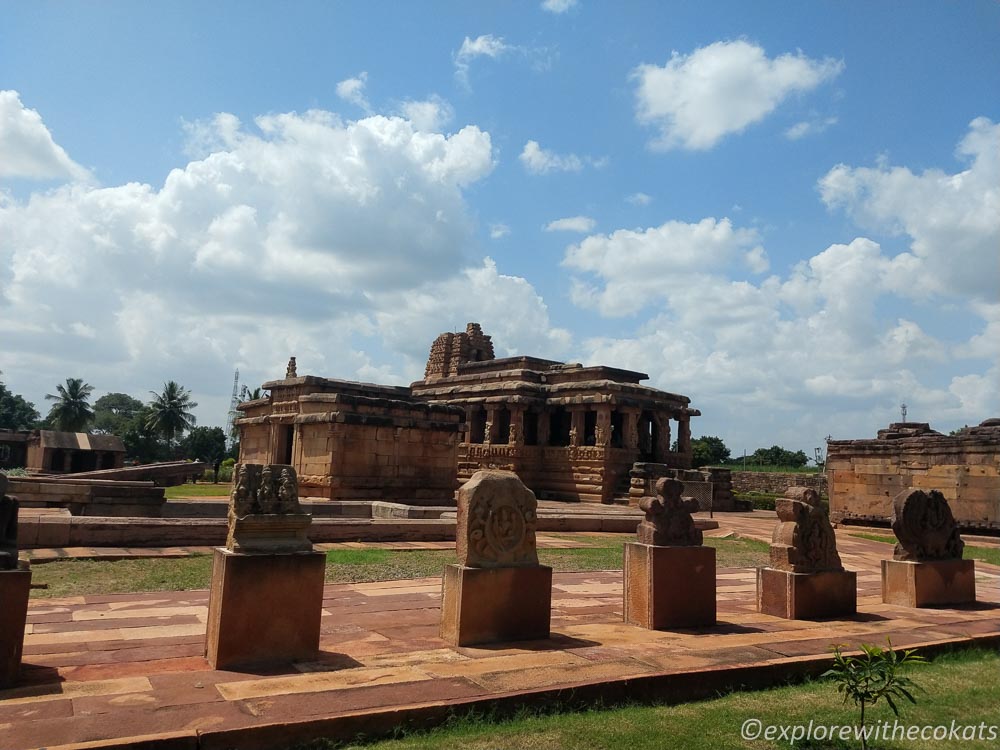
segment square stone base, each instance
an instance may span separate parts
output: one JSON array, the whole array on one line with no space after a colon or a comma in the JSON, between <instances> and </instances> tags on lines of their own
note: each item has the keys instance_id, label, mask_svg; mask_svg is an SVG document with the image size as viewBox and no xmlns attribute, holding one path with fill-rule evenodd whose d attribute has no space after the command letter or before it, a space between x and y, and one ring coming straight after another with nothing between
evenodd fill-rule
<instances>
[{"instance_id":1,"label":"square stone base","mask_svg":"<svg viewBox=\"0 0 1000 750\"><path fill-rule=\"evenodd\" d=\"M0 570L0 688L12 687L19 679L31 578L31 570Z\"/></svg>"},{"instance_id":2,"label":"square stone base","mask_svg":"<svg viewBox=\"0 0 1000 750\"><path fill-rule=\"evenodd\" d=\"M493 568L473 568L456 565L446 565L444 572L442 591L441 638L452 644L462 646L500 642L545 639L550 636L552 569L547 566L536 566Z\"/></svg>"},{"instance_id":3,"label":"square stone base","mask_svg":"<svg viewBox=\"0 0 1000 750\"><path fill-rule=\"evenodd\" d=\"M652 546L639 543L625 543L624 548L624 619L627 623L650 629L680 628L713 625L716 621L716 550L707 546Z\"/></svg>"},{"instance_id":4,"label":"square stone base","mask_svg":"<svg viewBox=\"0 0 1000 750\"><path fill-rule=\"evenodd\" d=\"M958 559L920 562L892 560L881 560L882 594L884 603L910 607L922 607L974 603L976 598L975 561Z\"/></svg>"},{"instance_id":5,"label":"square stone base","mask_svg":"<svg viewBox=\"0 0 1000 750\"><path fill-rule=\"evenodd\" d=\"M837 617L856 614L857 609L857 573L850 571L828 571L816 573L794 573L766 567L757 568L757 598L758 610L763 613L788 619L806 620Z\"/></svg>"},{"instance_id":6,"label":"square stone base","mask_svg":"<svg viewBox=\"0 0 1000 750\"><path fill-rule=\"evenodd\" d=\"M219 669L314 659L318 655L326 554L319 552L260 554L239 553L217 548L214 556L206 639L206 656L212 668Z\"/></svg>"}]
</instances>

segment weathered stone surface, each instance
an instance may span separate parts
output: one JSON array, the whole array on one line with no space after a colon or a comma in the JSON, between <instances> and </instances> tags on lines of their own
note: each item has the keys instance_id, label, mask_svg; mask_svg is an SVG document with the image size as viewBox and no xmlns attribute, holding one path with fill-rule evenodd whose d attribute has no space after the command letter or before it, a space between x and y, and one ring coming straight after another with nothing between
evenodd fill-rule
<instances>
[{"instance_id":1,"label":"weathered stone surface","mask_svg":"<svg viewBox=\"0 0 1000 750\"><path fill-rule=\"evenodd\" d=\"M215 549L206 636L206 656L213 670L312 659L318 654L326 556L320 552L280 554L244 554Z\"/></svg>"},{"instance_id":2,"label":"weathered stone surface","mask_svg":"<svg viewBox=\"0 0 1000 750\"><path fill-rule=\"evenodd\" d=\"M772 568L793 573L815 573L827 571L843 571L843 566L836 548L836 541L833 529L815 490L804 487L792 487L787 490L784 498L777 499L776 510L780 520L773 533L770 555Z\"/></svg>"},{"instance_id":3,"label":"weathered stone surface","mask_svg":"<svg viewBox=\"0 0 1000 750\"><path fill-rule=\"evenodd\" d=\"M946 559L921 562L895 559L881 561L882 598L885 603L911 607L941 606L973 603L976 599L975 560Z\"/></svg>"},{"instance_id":4,"label":"weathered stone surface","mask_svg":"<svg viewBox=\"0 0 1000 750\"><path fill-rule=\"evenodd\" d=\"M640 544L659 546L697 546L702 544L703 534L695 525L691 513L698 511L698 502L690 498L682 498L683 483L677 480L668 478L660 478L656 483L656 490L658 497L644 497L639 502L639 508L645 512L646 518L637 526L637 537Z\"/></svg>"},{"instance_id":5,"label":"weathered stone surface","mask_svg":"<svg viewBox=\"0 0 1000 750\"><path fill-rule=\"evenodd\" d=\"M456 542L459 564L466 567L482 568L538 565L535 535L537 523L537 502L533 493L512 472L490 471L479 471L459 490L458 499Z\"/></svg>"},{"instance_id":6,"label":"weathered stone surface","mask_svg":"<svg viewBox=\"0 0 1000 750\"><path fill-rule=\"evenodd\" d=\"M757 608L762 613L784 618L805 620L848 616L857 613L857 575L854 571L834 570L812 573L798 573L766 567L757 568Z\"/></svg>"},{"instance_id":7,"label":"weathered stone surface","mask_svg":"<svg viewBox=\"0 0 1000 750\"><path fill-rule=\"evenodd\" d=\"M18 560L17 530L18 526L18 503L16 499L6 495L8 484L5 474L0 474L0 571L17 569Z\"/></svg>"},{"instance_id":8,"label":"weathered stone surface","mask_svg":"<svg viewBox=\"0 0 1000 750\"><path fill-rule=\"evenodd\" d=\"M32 571L26 570L0 570L0 689L13 686L19 678Z\"/></svg>"},{"instance_id":9,"label":"weathered stone surface","mask_svg":"<svg viewBox=\"0 0 1000 750\"><path fill-rule=\"evenodd\" d=\"M663 547L629 542L624 545L624 622L649 629L681 628L711 625L716 622L716 556L714 548L702 546L681 546Z\"/></svg>"},{"instance_id":10,"label":"weathered stone surface","mask_svg":"<svg viewBox=\"0 0 1000 750\"><path fill-rule=\"evenodd\" d=\"M958 560L962 558L964 546L949 504L939 491L908 490L898 494L893 501L892 529L898 541L894 551L894 559L908 561Z\"/></svg>"},{"instance_id":11,"label":"weathered stone surface","mask_svg":"<svg viewBox=\"0 0 1000 750\"><path fill-rule=\"evenodd\" d=\"M229 525L226 548L231 551L254 552L286 552L309 551L313 548L307 536L312 516L303 512L298 499L297 478L293 467L286 465L239 464L237 468L230 500L228 519Z\"/></svg>"}]
</instances>

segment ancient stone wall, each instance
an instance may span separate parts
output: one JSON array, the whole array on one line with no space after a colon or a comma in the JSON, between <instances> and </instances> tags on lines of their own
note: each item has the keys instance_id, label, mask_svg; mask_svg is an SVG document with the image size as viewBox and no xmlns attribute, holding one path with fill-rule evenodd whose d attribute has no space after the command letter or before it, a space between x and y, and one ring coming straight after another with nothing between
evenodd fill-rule
<instances>
[{"instance_id":1,"label":"ancient stone wall","mask_svg":"<svg viewBox=\"0 0 1000 750\"><path fill-rule=\"evenodd\" d=\"M1000 528L1000 420L990 419L976 427L968 428L953 436L937 433L924 424L907 423L893 424L874 440L831 441L828 446L827 472L830 483L830 501L833 520L890 521L893 498L906 489L939 490L948 502L959 525L968 528Z\"/></svg>"},{"instance_id":2,"label":"ancient stone wall","mask_svg":"<svg viewBox=\"0 0 1000 750\"><path fill-rule=\"evenodd\" d=\"M745 493L754 492L781 495L789 488L795 486L807 487L816 491L822 496L828 496L828 485L826 475L822 473L809 474L805 473L785 473L741 471L731 471L732 490L737 493Z\"/></svg>"}]
</instances>

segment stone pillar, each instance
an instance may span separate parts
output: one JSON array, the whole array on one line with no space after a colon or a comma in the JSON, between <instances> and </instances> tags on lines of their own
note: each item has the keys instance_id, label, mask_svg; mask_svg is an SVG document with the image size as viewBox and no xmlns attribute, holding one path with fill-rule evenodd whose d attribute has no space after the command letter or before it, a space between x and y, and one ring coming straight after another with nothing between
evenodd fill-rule
<instances>
[{"instance_id":1,"label":"stone pillar","mask_svg":"<svg viewBox=\"0 0 1000 750\"><path fill-rule=\"evenodd\" d=\"M63 465L62 470L65 472L71 472L72 468L72 461L75 451L71 449L65 449L63 457Z\"/></svg>"},{"instance_id":2,"label":"stone pillar","mask_svg":"<svg viewBox=\"0 0 1000 750\"><path fill-rule=\"evenodd\" d=\"M682 454L689 454L692 452L691 439L690 416L684 415L678 419L678 452Z\"/></svg>"},{"instance_id":3,"label":"stone pillar","mask_svg":"<svg viewBox=\"0 0 1000 750\"><path fill-rule=\"evenodd\" d=\"M638 425L639 413L632 410L623 412L623 428L624 432L623 441L623 445L632 455L633 459L637 458L638 448Z\"/></svg>"},{"instance_id":4,"label":"stone pillar","mask_svg":"<svg viewBox=\"0 0 1000 750\"><path fill-rule=\"evenodd\" d=\"M5 495L7 484L7 477L0 473L0 689L14 686L19 679L31 578L31 570L18 562L17 532L18 514L18 503L14 498Z\"/></svg>"},{"instance_id":5,"label":"stone pillar","mask_svg":"<svg viewBox=\"0 0 1000 750\"><path fill-rule=\"evenodd\" d=\"M653 416L656 430L656 446L655 457L657 462L662 463L666 463L671 451L671 433L669 416L662 412L655 412Z\"/></svg>"},{"instance_id":6,"label":"stone pillar","mask_svg":"<svg viewBox=\"0 0 1000 750\"><path fill-rule=\"evenodd\" d=\"M510 425L507 443L512 446L520 446L524 445L524 440L525 432L524 428L525 408L521 406L509 406L510 420Z\"/></svg>"},{"instance_id":7,"label":"stone pillar","mask_svg":"<svg viewBox=\"0 0 1000 750\"><path fill-rule=\"evenodd\" d=\"M601 405L597 411L597 420L595 434L595 445L598 447L608 448L610 446L612 434L611 427L611 409L610 405Z\"/></svg>"},{"instance_id":8,"label":"stone pillar","mask_svg":"<svg viewBox=\"0 0 1000 750\"><path fill-rule=\"evenodd\" d=\"M292 466L243 464L238 466L229 508L229 534L226 547L215 549L206 638L206 656L213 670L314 659L318 655L326 555L314 551L306 535L312 518L299 505L296 475Z\"/></svg>"},{"instance_id":9,"label":"stone pillar","mask_svg":"<svg viewBox=\"0 0 1000 750\"><path fill-rule=\"evenodd\" d=\"M538 428L537 432L538 436L537 443L540 446L548 446L550 442L551 414L547 409L541 408L538 413Z\"/></svg>"},{"instance_id":10,"label":"stone pillar","mask_svg":"<svg viewBox=\"0 0 1000 750\"><path fill-rule=\"evenodd\" d=\"M484 433L484 444L491 444L495 442L497 435L496 412L497 410L495 406L486 406L486 421Z\"/></svg>"},{"instance_id":11,"label":"stone pillar","mask_svg":"<svg viewBox=\"0 0 1000 750\"><path fill-rule=\"evenodd\" d=\"M570 447L584 446L585 442L584 440L585 434L585 416L586 412L585 408L579 408L571 411Z\"/></svg>"},{"instance_id":12,"label":"stone pillar","mask_svg":"<svg viewBox=\"0 0 1000 750\"><path fill-rule=\"evenodd\" d=\"M444 567L440 637L451 645L465 646L496 642L546 639L550 632L552 568L538 564L535 540L537 502L534 495L512 472L478 471L458 492L456 542L459 564Z\"/></svg>"}]
</instances>

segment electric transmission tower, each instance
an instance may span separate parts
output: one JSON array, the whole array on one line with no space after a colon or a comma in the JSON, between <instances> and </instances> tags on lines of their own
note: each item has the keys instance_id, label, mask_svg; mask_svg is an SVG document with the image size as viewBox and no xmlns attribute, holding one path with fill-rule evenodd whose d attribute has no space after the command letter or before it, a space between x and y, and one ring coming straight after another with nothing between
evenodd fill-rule
<instances>
[{"instance_id":1,"label":"electric transmission tower","mask_svg":"<svg viewBox=\"0 0 1000 750\"><path fill-rule=\"evenodd\" d=\"M240 403L239 392L239 370L235 369L232 393L229 411L227 416L226 429L226 437L228 448L232 448L236 439L236 431L235 422L238 417L237 405Z\"/></svg>"}]
</instances>

